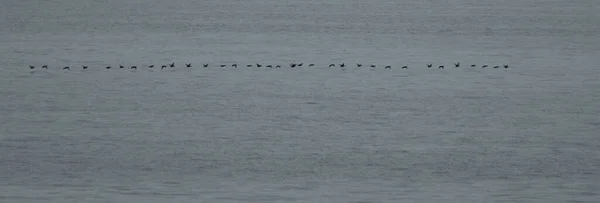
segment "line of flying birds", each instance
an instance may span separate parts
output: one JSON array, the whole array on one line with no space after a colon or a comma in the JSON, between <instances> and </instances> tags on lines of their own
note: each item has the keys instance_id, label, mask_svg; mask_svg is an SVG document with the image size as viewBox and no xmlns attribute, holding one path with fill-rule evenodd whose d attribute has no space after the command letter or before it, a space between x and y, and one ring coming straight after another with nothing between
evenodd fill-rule
<instances>
[{"instance_id":1,"label":"line of flying birds","mask_svg":"<svg viewBox=\"0 0 600 203\"><path fill-rule=\"evenodd\" d=\"M245 66L249 68L256 67L277 68L281 68L281 65L273 65L253 64L249 64ZM293 63L289 64L289 68L303 67L305 63ZM172 68L176 67L174 62L169 64L163 65L159 68L163 69ZM338 66L342 68L348 66L344 63L339 64L331 64L328 66L329 68L338 67ZM220 67L230 67L237 68L239 65L234 63L229 65L225 64L218 65ZM192 63L186 63L184 67L190 68L192 67ZM61 70L69 70L72 68L69 66L64 66ZM383 69L392 69L392 65L386 65ZM461 65L459 61L458 63L454 63L454 67L460 67ZM432 68L434 64L426 64L426 68ZM129 69L133 69L137 70L138 66L130 66ZM440 65L436 68L440 69L444 69L445 67L444 65ZM313 67L316 65L311 63L305 66L309 67ZM377 65L372 64L368 66L371 68L376 68ZM48 65L44 65L40 67L43 69L48 69ZM122 69L127 68L120 64L117 68ZM356 67L363 67L363 64L356 63ZM153 68L156 66L152 64L147 66L147 68ZM89 68L84 64L81 68L85 70ZM478 66L475 64L471 64L470 67L476 68ZM480 67L483 68L489 67L486 63ZM201 64L205 68L209 67L209 64ZM35 69L35 66L29 65L29 69ZM105 69L111 69L113 66L106 66ZM402 66L401 69L408 69L408 66ZM509 68L509 65L504 64L503 67L505 68ZM491 68L501 68L497 65Z\"/></svg>"}]
</instances>

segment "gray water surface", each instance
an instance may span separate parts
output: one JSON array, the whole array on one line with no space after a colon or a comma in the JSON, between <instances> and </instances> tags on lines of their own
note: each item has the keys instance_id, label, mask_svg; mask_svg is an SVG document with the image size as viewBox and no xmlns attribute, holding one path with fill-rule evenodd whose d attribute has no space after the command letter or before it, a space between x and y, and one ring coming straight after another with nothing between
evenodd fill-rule
<instances>
[{"instance_id":1,"label":"gray water surface","mask_svg":"<svg viewBox=\"0 0 600 203\"><path fill-rule=\"evenodd\" d=\"M78 1L72 0L4 0L0 8L0 202L408 202L597 202L600 197L600 77L599 61L600 32L599 2L590 0L562 1L540 0L479 1L471 0L443 1L242 0L173 1L141 0ZM246 68L245 64L283 64L282 69ZM175 61L175 69L145 68L152 63L159 66ZM316 67L290 68L287 63L316 63ZM348 63L346 68L326 68L330 63ZM114 68L120 64L140 67L136 70ZM356 67L355 63L376 64L378 68ZM238 63L239 68L221 68L217 65ZM490 67L509 63L510 69ZM194 67L187 69L182 64L192 62ZM393 65L393 70L383 70L384 65ZM462 62L461 67L453 68L453 62ZM91 69L81 70L80 65L88 65ZM38 68L47 63L49 71ZM28 64L38 67L30 72ZM59 70L70 65L71 71ZM446 65L442 71L434 67Z\"/></svg>"}]
</instances>

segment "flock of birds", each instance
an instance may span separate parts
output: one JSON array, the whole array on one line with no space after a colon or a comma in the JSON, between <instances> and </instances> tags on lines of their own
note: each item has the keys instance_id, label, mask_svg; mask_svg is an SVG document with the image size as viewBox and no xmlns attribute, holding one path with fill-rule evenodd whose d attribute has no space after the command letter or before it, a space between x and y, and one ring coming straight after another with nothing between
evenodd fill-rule
<instances>
[{"instance_id":1,"label":"flock of birds","mask_svg":"<svg viewBox=\"0 0 600 203\"><path fill-rule=\"evenodd\" d=\"M245 66L249 68L255 67L259 68L263 67L270 68L281 68L281 65L254 64L249 64ZM302 63L292 63L288 65L291 68L303 67L306 64ZM340 64L331 64L327 67L332 68L339 67L343 68L347 66L344 62ZM160 66L161 69L175 68L175 62L168 64ZM222 64L218 67L230 67L237 68L239 64ZM454 63L454 67L458 68L462 65L458 62ZM192 63L186 63L184 67L190 68L192 67ZM61 69L64 70L71 70L71 66L66 66ZM386 65L383 69L392 69L392 65ZM138 66L130 66L129 69L137 70ZM432 68L434 64L426 64L426 68ZM446 67L443 65L439 65L436 69L443 69ZM313 67L316 65L311 63L306 65L306 67ZM377 68L377 65L373 64L368 66L371 68ZM29 64L29 68L32 70L36 68L35 66ZM84 65L80 68L84 70L88 69L88 66ZM481 64L481 68L485 68L490 67L486 64L482 65ZM40 67L43 69L48 69L48 65L44 65ZM146 67L151 69L156 66L152 64ZM120 69L124 69L127 67L120 65L117 67ZM209 64L201 64L205 68L209 67ZM470 67L475 68L478 66L475 64L471 64ZM401 69L408 69L408 66L404 65L406 66L401 66ZM363 64L358 64L357 62L356 67L363 67ZM503 68L507 69L510 66L505 64ZM500 68L500 65L496 65L491 68ZM112 66L106 66L105 69L112 69Z\"/></svg>"}]
</instances>

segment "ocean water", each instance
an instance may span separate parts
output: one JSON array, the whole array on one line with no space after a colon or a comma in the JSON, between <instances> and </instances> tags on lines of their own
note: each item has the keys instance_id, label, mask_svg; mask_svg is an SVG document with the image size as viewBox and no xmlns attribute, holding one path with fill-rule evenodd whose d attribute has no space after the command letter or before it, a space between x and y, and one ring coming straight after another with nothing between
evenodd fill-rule
<instances>
[{"instance_id":1,"label":"ocean water","mask_svg":"<svg viewBox=\"0 0 600 203\"><path fill-rule=\"evenodd\" d=\"M600 39L600 2L589 0L507 0L403 1L379 0L366 1L318 0L217 0L195 1L120 0L94 1L54 0L3 0L0 9L0 202L419 202L597 202L600 198ZM284 65L279 69L244 67L254 63ZM316 67L289 68L288 63L314 63ZM147 68L151 63L159 67L174 61L176 68ZM328 68L329 63L347 63L346 67ZM116 68L119 64L140 67L136 70ZM237 63L239 68L218 66ZM193 63L193 68L184 68L183 63ZM71 65L71 71L60 70Z\"/></svg>"}]
</instances>

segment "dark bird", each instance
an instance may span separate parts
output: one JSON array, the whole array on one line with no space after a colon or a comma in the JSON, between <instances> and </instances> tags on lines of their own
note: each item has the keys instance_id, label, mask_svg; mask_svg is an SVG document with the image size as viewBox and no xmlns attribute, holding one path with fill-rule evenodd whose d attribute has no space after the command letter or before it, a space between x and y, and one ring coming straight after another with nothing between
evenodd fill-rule
<instances>
[{"instance_id":1,"label":"dark bird","mask_svg":"<svg viewBox=\"0 0 600 203\"><path fill-rule=\"evenodd\" d=\"M389 66L385 66L384 69L391 69L391 66L387 65Z\"/></svg>"},{"instance_id":2,"label":"dark bird","mask_svg":"<svg viewBox=\"0 0 600 203\"><path fill-rule=\"evenodd\" d=\"M87 66L82 66L82 69L87 69L89 67Z\"/></svg>"},{"instance_id":3,"label":"dark bird","mask_svg":"<svg viewBox=\"0 0 600 203\"><path fill-rule=\"evenodd\" d=\"M476 64L472 64L471 67L476 67Z\"/></svg>"},{"instance_id":4,"label":"dark bird","mask_svg":"<svg viewBox=\"0 0 600 203\"><path fill-rule=\"evenodd\" d=\"M460 63L454 63L455 67L460 67Z\"/></svg>"},{"instance_id":5,"label":"dark bird","mask_svg":"<svg viewBox=\"0 0 600 203\"><path fill-rule=\"evenodd\" d=\"M267 68L272 68L272 65L266 65Z\"/></svg>"},{"instance_id":6,"label":"dark bird","mask_svg":"<svg viewBox=\"0 0 600 203\"><path fill-rule=\"evenodd\" d=\"M203 64L203 67L206 67L204 68L208 67L208 64Z\"/></svg>"},{"instance_id":7,"label":"dark bird","mask_svg":"<svg viewBox=\"0 0 600 203\"><path fill-rule=\"evenodd\" d=\"M509 66L509 65L503 65L505 69L510 67Z\"/></svg>"},{"instance_id":8,"label":"dark bird","mask_svg":"<svg viewBox=\"0 0 600 203\"><path fill-rule=\"evenodd\" d=\"M437 68L439 69L444 69L444 66L442 65Z\"/></svg>"},{"instance_id":9,"label":"dark bird","mask_svg":"<svg viewBox=\"0 0 600 203\"><path fill-rule=\"evenodd\" d=\"M427 67L430 68L432 67L432 64L427 64Z\"/></svg>"},{"instance_id":10,"label":"dark bird","mask_svg":"<svg viewBox=\"0 0 600 203\"><path fill-rule=\"evenodd\" d=\"M64 67L63 66L62 70L70 70L70 67L68 66Z\"/></svg>"},{"instance_id":11,"label":"dark bird","mask_svg":"<svg viewBox=\"0 0 600 203\"><path fill-rule=\"evenodd\" d=\"M155 66L152 64L147 67L152 68Z\"/></svg>"},{"instance_id":12,"label":"dark bird","mask_svg":"<svg viewBox=\"0 0 600 203\"><path fill-rule=\"evenodd\" d=\"M335 67L335 64L331 64L330 63L329 68L334 67Z\"/></svg>"},{"instance_id":13,"label":"dark bird","mask_svg":"<svg viewBox=\"0 0 600 203\"><path fill-rule=\"evenodd\" d=\"M31 69L34 69L35 67L31 65L29 65L30 70Z\"/></svg>"},{"instance_id":14,"label":"dark bird","mask_svg":"<svg viewBox=\"0 0 600 203\"><path fill-rule=\"evenodd\" d=\"M233 67L237 68L237 64L232 64L232 68Z\"/></svg>"},{"instance_id":15,"label":"dark bird","mask_svg":"<svg viewBox=\"0 0 600 203\"><path fill-rule=\"evenodd\" d=\"M291 64L290 65L291 69L292 68L296 67L297 64L293 63Z\"/></svg>"},{"instance_id":16,"label":"dark bird","mask_svg":"<svg viewBox=\"0 0 600 203\"><path fill-rule=\"evenodd\" d=\"M316 64L310 64L307 66L312 67Z\"/></svg>"},{"instance_id":17,"label":"dark bird","mask_svg":"<svg viewBox=\"0 0 600 203\"><path fill-rule=\"evenodd\" d=\"M223 64L221 65L220 66L220 67L224 67L227 66Z\"/></svg>"},{"instance_id":18,"label":"dark bird","mask_svg":"<svg viewBox=\"0 0 600 203\"><path fill-rule=\"evenodd\" d=\"M171 68L175 67L175 63L174 62L169 65Z\"/></svg>"},{"instance_id":19,"label":"dark bird","mask_svg":"<svg viewBox=\"0 0 600 203\"><path fill-rule=\"evenodd\" d=\"M245 67L252 67L252 65L248 65Z\"/></svg>"},{"instance_id":20,"label":"dark bird","mask_svg":"<svg viewBox=\"0 0 600 203\"><path fill-rule=\"evenodd\" d=\"M408 69L408 67L406 66L402 66L401 69Z\"/></svg>"},{"instance_id":21,"label":"dark bird","mask_svg":"<svg viewBox=\"0 0 600 203\"><path fill-rule=\"evenodd\" d=\"M499 68L499 66L495 66L492 68L496 68L494 69Z\"/></svg>"},{"instance_id":22,"label":"dark bird","mask_svg":"<svg viewBox=\"0 0 600 203\"><path fill-rule=\"evenodd\" d=\"M300 67L303 66L303 63L301 63L297 65Z\"/></svg>"},{"instance_id":23,"label":"dark bird","mask_svg":"<svg viewBox=\"0 0 600 203\"><path fill-rule=\"evenodd\" d=\"M484 68L488 67L487 63L486 65L483 65L482 68Z\"/></svg>"},{"instance_id":24,"label":"dark bird","mask_svg":"<svg viewBox=\"0 0 600 203\"><path fill-rule=\"evenodd\" d=\"M340 67L345 67L345 64L343 62L341 65L340 63Z\"/></svg>"},{"instance_id":25,"label":"dark bird","mask_svg":"<svg viewBox=\"0 0 600 203\"><path fill-rule=\"evenodd\" d=\"M48 69L47 65L43 65L42 68L43 69Z\"/></svg>"},{"instance_id":26,"label":"dark bird","mask_svg":"<svg viewBox=\"0 0 600 203\"><path fill-rule=\"evenodd\" d=\"M125 67L123 65L119 65L119 68L122 69Z\"/></svg>"},{"instance_id":27,"label":"dark bird","mask_svg":"<svg viewBox=\"0 0 600 203\"><path fill-rule=\"evenodd\" d=\"M362 67L362 64L357 64L356 63L357 67Z\"/></svg>"},{"instance_id":28,"label":"dark bird","mask_svg":"<svg viewBox=\"0 0 600 203\"><path fill-rule=\"evenodd\" d=\"M275 68L281 68L281 66L280 65L276 65Z\"/></svg>"},{"instance_id":29,"label":"dark bird","mask_svg":"<svg viewBox=\"0 0 600 203\"><path fill-rule=\"evenodd\" d=\"M190 63L186 64L185 64L187 68L190 68L192 64Z\"/></svg>"},{"instance_id":30,"label":"dark bird","mask_svg":"<svg viewBox=\"0 0 600 203\"><path fill-rule=\"evenodd\" d=\"M106 69L111 69L111 66L107 66Z\"/></svg>"},{"instance_id":31,"label":"dark bird","mask_svg":"<svg viewBox=\"0 0 600 203\"><path fill-rule=\"evenodd\" d=\"M166 65L162 65L161 68L161 70L167 68L167 66Z\"/></svg>"},{"instance_id":32,"label":"dark bird","mask_svg":"<svg viewBox=\"0 0 600 203\"><path fill-rule=\"evenodd\" d=\"M263 66L260 64L256 64L256 66L260 68L261 67Z\"/></svg>"},{"instance_id":33,"label":"dark bird","mask_svg":"<svg viewBox=\"0 0 600 203\"><path fill-rule=\"evenodd\" d=\"M371 68L376 68L376 65L370 65Z\"/></svg>"},{"instance_id":34,"label":"dark bird","mask_svg":"<svg viewBox=\"0 0 600 203\"><path fill-rule=\"evenodd\" d=\"M137 71L137 66L131 66L130 69L136 69Z\"/></svg>"}]
</instances>

